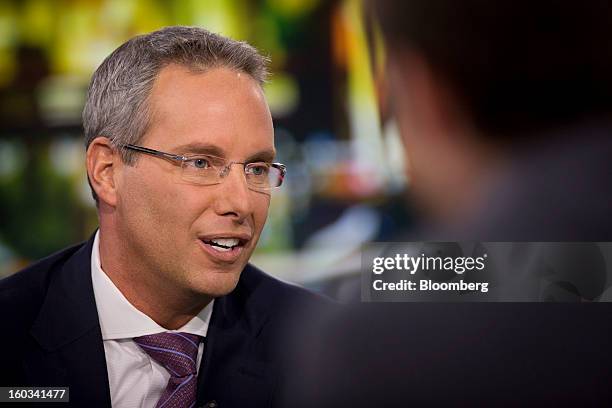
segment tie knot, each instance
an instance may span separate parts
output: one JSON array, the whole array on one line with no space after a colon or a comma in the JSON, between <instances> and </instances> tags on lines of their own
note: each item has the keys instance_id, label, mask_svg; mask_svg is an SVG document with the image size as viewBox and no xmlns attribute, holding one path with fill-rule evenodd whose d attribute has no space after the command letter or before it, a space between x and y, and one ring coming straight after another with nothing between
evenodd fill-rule
<instances>
[{"instance_id":1,"label":"tie knot","mask_svg":"<svg viewBox=\"0 0 612 408\"><path fill-rule=\"evenodd\" d=\"M137 337L133 339L148 355L168 370L172 377L183 377L196 374L196 365L200 336L186 333L170 332L165 332L156 334Z\"/></svg>"}]
</instances>

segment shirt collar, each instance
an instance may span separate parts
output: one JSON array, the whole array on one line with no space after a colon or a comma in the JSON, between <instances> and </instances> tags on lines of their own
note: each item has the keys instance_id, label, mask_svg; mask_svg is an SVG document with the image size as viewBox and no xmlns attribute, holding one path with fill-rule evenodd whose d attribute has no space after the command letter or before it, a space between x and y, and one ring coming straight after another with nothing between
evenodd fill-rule
<instances>
[{"instance_id":1,"label":"shirt collar","mask_svg":"<svg viewBox=\"0 0 612 408\"><path fill-rule=\"evenodd\" d=\"M158 325L155 321L132 305L115 285L101 267L99 248L99 237L100 231L98 230L95 235L91 257L91 269L94 294L103 340L113 340L130 338L170 331ZM212 312L214 299L194 317L177 331L198 335L204 337L206 336Z\"/></svg>"}]
</instances>

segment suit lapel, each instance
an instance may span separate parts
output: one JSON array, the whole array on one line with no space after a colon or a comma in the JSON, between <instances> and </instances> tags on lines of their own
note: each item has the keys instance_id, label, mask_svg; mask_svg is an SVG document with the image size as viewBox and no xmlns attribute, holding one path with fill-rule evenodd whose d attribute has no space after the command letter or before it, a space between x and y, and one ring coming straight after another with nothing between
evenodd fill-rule
<instances>
[{"instance_id":1,"label":"suit lapel","mask_svg":"<svg viewBox=\"0 0 612 408\"><path fill-rule=\"evenodd\" d=\"M198 394L197 405L200 406L214 399L222 406L245 406L236 402L235 398L241 396L248 397L250 406L265 406L261 401L269 401L272 387L266 365L257 360L262 356L258 349L258 337L266 323L268 314L251 301L253 288L248 283L251 267L247 265L235 290L226 296L216 299L206 340L204 354L200 366L198 378Z\"/></svg>"},{"instance_id":2,"label":"suit lapel","mask_svg":"<svg viewBox=\"0 0 612 408\"><path fill-rule=\"evenodd\" d=\"M110 394L103 342L95 303L91 278L90 258L93 241L93 237L64 264L59 273L51 277L45 301L30 332L40 346L31 352L24 364L26 372L33 384L70 385L70 401L79 406L110 407ZM233 399L243 397L259 406L266 406L271 397L271 391L274 385L266 364L262 362L258 337L266 324L269 313L259 303L252 300L257 285L250 281L253 273L247 265L235 290L227 296L216 299L198 377L198 406L213 399L228 402L225 406L243 405Z\"/></svg>"},{"instance_id":3,"label":"suit lapel","mask_svg":"<svg viewBox=\"0 0 612 408\"><path fill-rule=\"evenodd\" d=\"M62 385L70 385L70 401L79 406L110 406L110 395L104 349L94 297L91 275L90 259L93 241L93 237L78 250L64 265L58 274L51 276L46 297L39 314L31 330L32 337L39 343L40 348L30 354L24 365L29 377L34 379L34 383Z\"/></svg>"}]
</instances>

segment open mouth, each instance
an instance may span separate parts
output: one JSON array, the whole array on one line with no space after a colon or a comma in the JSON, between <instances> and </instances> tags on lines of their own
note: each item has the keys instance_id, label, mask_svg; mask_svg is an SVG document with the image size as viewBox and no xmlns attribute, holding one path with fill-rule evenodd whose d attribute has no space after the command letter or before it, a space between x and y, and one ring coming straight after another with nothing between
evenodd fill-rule
<instances>
[{"instance_id":1,"label":"open mouth","mask_svg":"<svg viewBox=\"0 0 612 408\"><path fill-rule=\"evenodd\" d=\"M222 252L228 252L237 247L245 246L244 245L247 241L236 238L217 238L213 239L207 240L202 240L205 244L211 246L216 250Z\"/></svg>"},{"instance_id":2,"label":"open mouth","mask_svg":"<svg viewBox=\"0 0 612 408\"><path fill-rule=\"evenodd\" d=\"M251 240L252 235L248 233L219 232L215 234L201 235L198 237L201 248L215 261L224 262L234 262L240 259L243 250Z\"/></svg>"}]
</instances>

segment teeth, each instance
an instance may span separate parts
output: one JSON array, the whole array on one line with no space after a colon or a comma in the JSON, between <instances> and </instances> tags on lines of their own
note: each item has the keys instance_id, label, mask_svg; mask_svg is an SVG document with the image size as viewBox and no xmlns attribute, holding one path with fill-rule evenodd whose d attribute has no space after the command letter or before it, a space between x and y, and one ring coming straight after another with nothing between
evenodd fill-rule
<instances>
[{"instance_id":1,"label":"teeth","mask_svg":"<svg viewBox=\"0 0 612 408\"><path fill-rule=\"evenodd\" d=\"M238 239L234 239L230 238L228 239L224 238L220 238L218 239L214 239L210 241L216 244L225 247L232 247L238 245L239 241Z\"/></svg>"},{"instance_id":2,"label":"teeth","mask_svg":"<svg viewBox=\"0 0 612 408\"><path fill-rule=\"evenodd\" d=\"M226 252L231 251L232 248L226 248L214 245L215 246L213 246L216 251L222 252Z\"/></svg>"}]
</instances>

